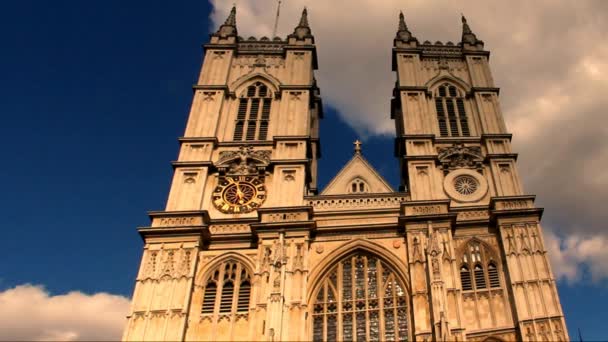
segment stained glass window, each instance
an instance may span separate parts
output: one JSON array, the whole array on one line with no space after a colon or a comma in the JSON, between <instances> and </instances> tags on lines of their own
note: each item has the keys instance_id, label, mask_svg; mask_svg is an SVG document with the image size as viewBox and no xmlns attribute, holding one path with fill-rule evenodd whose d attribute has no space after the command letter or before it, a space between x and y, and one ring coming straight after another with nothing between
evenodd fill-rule
<instances>
[{"instance_id":1,"label":"stained glass window","mask_svg":"<svg viewBox=\"0 0 608 342\"><path fill-rule=\"evenodd\" d=\"M404 286L390 266L380 259L368 253L358 252L343 259L328 272L326 277L322 280L315 298L312 315L312 332L314 341L408 341L408 301Z\"/></svg>"}]
</instances>

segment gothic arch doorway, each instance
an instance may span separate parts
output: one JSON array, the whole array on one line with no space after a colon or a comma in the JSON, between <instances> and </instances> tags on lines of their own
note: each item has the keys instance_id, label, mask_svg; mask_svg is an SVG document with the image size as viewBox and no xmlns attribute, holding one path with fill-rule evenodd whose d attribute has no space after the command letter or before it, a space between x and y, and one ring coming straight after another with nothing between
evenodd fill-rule
<instances>
[{"instance_id":1,"label":"gothic arch doorway","mask_svg":"<svg viewBox=\"0 0 608 342\"><path fill-rule=\"evenodd\" d=\"M375 255L365 251L358 250L342 258L327 271L315 288L312 299L311 312L311 331L313 341L407 341L409 334L409 299L404 283L390 265L382 259Z\"/></svg>"}]
</instances>

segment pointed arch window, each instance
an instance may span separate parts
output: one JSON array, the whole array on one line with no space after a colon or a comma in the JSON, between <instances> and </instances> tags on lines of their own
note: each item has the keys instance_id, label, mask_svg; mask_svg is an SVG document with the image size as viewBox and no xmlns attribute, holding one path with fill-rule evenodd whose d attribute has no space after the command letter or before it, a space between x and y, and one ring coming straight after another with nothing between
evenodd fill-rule
<instances>
[{"instance_id":1,"label":"pointed arch window","mask_svg":"<svg viewBox=\"0 0 608 342\"><path fill-rule=\"evenodd\" d=\"M267 140L268 130L272 100L271 92L266 85L261 82L257 82L247 87L239 99L233 139L235 141Z\"/></svg>"},{"instance_id":2,"label":"pointed arch window","mask_svg":"<svg viewBox=\"0 0 608 342\"><path fill-rule=\"evenodd\" d=\"M461 285L463 291L484 290L496 288L501 288L500 279L496 262L492 251L487 247L483 245L478 241L473 240L466 245L462 255L460 270Z\"/></svg>"},{"instance_id":3,"label":"pointed arch window","mask_svg":"<svg viewBox=\"0 0 608 342\"><path fill-rule=\"evenodd\" d=\"M312 304L312 336L314 341L408 341L408 301L404 286L390 266L375 256L364 252L356 252L343 259L336 265L332 267L320 284Z\"/></svg>"},{"instance_id":4,"label":"pointed arch window","mask_svg":"<svg viewBox=\"0 0 608 342\"><path fill-rule=\"evenodd\" d=\"M435 104L440 135L442 137L465 137L470 136L470 132L464 103L464 97L461 91L454 86L446 83L437 88L435 92Z\"/></svg>"},{"instance_id":5,"label":"pointed arch window","mask_svg":"<svg viewBox=\"0 0 608 342\"><path fill-rule=\"evenodd\" d=\"M251 279L248 271L241 263L234 260L228 260L218 265L210 274L206 280L203 292L202 306L201 313L205 316L211 316L215 318L221 316L248 315L251 292Z\"/></svg>"}]
</instances>

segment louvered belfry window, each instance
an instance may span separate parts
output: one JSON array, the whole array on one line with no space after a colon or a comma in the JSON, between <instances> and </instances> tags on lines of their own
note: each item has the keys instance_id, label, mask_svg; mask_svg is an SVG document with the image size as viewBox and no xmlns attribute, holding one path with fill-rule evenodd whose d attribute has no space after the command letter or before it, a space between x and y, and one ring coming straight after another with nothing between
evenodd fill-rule
<instances>
[{"instance_id":1,"label":"louvered belfry window","mask_svg":"<svg viewBox=\"0 0 608 342\"><path fill-rule=\"evenodd\" d=\"M205 284L203 292L202 306L201 313L204 315L212 315L217 314L221 316L224 315L247 314L249 310L249 306L251 293L251 281L249 273L241 263L233 260L229 260L222 263L211 273Z\"/></svg>"},{"instance_id":2,"label":"louvered belfry window","mask_svg":"<svg viewBox=\"0 0 608 342\"><path fill-rule=\"evenodd\" d=\"M248 87L239 99L233 140L238 141L266 140L268 136L268 130L272 98L269 90L266 85L260 82L256 82Z\"/></svg>"},{"instance_id":3,"label":"louvered belfry window","mask_svg":"<svg viewBox=\"0 0 608 342\"><path fill-rule=\"evenodd\" d=\"M463 291L480 290L484 290L492 288L500 288L500 280L496 261L493 260L492 254L487 248L477 241L470 241L465 247L461 262L460 271L461 285Z\"/></svg>"},{"instance_id":4,"label":"louvered belfry window","mask_svg":"<svg viewBox=\"0 0 608 342\"><path fill-rule=\"evenodd\" d=\"M408 341L408 330L409 312L407 295L403 284L390 266L380 259L368 253L362 252L357 252L341 260L337 265L333 266L321 282L314 298L312 317L312 336L314 341Z\"/></svg>"},{"instance_id":5,"label":"louvered belfry window","mask_svg":"<svg viewBox=\"0 0 608 342\"><path fill-rule=\"evenodd\" d=\"M454 86L446 83L437 88L435 95L435 106L436 110L440 136L443 137L465 137L470 136L470 132L464 103L464 97L460 90Z\"/></svg>"}]
</instances>

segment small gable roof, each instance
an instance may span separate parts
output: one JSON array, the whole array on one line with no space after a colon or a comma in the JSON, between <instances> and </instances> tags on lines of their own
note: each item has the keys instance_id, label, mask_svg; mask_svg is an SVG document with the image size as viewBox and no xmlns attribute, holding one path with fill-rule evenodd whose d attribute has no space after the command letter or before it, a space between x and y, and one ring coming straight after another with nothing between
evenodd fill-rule
<instances>
[{"instance_id":1,"label":"small gable roof","mask_svg":"<svg viewBox=\"0 0 608 342\"><path fill-rule=\"evenodd\" d=\"M394 191L387 181L380 175L362 155L361 153L355 153L352 159L348 162L345 165L329 183L322 192L321 195L336 195L349 194L348 190L355 179L361 179L368 185L367 193L390 193Z\"/></svg>"}]
</instances>

